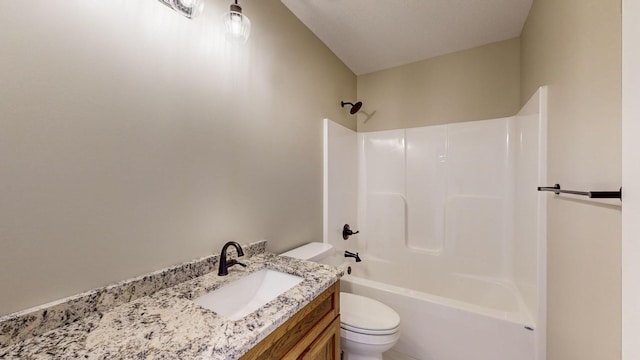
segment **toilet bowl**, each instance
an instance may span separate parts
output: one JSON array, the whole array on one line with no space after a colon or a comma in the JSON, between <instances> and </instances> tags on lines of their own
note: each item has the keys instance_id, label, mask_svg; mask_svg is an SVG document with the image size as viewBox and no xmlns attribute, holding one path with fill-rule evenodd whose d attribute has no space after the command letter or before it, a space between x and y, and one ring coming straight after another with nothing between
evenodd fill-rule
<instances>
[{"instance_id":1,"label":"toilet bowl","mask_svg":"<svg viewBox=\"0 0 640 360\"><path fill-rule=\"evenodd\" d=\"M382 353L392 348L399 339L399 333L400 317L395 311L386 305L373 299L353 294L341 292L340 297L341 329L341 338L342 348L348 360L382 360Z\"/></svg>"},{"instance_id":2,"label":"toilet bowl","mask_svg":"<svg viewBox=\"0 0 640 360\"><path fill-rule=\"evenodd\" d=\"M340 292L341 345L345 360L382 360L382 353L390 349L397 343L399 335L400 316L391 308L376 300L358 295ZM335 265L335 261L327 261L333 250L330 244L313 242L281 254L282 255L306 260Z\"/></svg>"}]
</instances>

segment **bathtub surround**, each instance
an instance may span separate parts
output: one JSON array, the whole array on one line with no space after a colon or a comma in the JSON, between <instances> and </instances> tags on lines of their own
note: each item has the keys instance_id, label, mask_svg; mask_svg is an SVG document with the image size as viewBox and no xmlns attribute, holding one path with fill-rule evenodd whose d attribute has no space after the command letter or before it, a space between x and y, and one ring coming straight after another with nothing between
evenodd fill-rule
<instances>
[{"instance_id":1,"label":"bathtub surround","mask_svg":"<svg viewBox=\"0 0 640 360\"><path fill-rule=\"evenodd\" d=\"M14 359L86 358L113 358L163 357L187 359L207 358L225 360L238 358L285 321L292 315L337 281L342 274L338 268L278 256L264 252L265 241L247 247L252 256L247 261L247 269L232 269L227 277L217 276L214 266L218 256L198 260L147 276L155 284L152 292L139 297L116 302L105 302L100 310L94 305L85 309L78 319L66 321L47 331L38 329L36 324L32 324L32 334L0 343L0 359ZM303 281L257 311L238 321L231 321L194 304L192 300L237 278L264 268L268 268L303 277ZM103 294L126 294L143 279L134 279L125 283L98 290ZM5 330L17 324L0 322L0 329ZM88 299L90 294L83 294L76 297Z\"/></svg>"},{"instance_id":2,"label":"bathtub surround","mask_svg":"<svg viewBox=\"0 0 640 360\"><path fill-rule=\"evenodd\" d=\"M360 252L364 262L351 265L352 273L344 278L345 290L377 299L389 304L401 314L405 328L395 350L420 359L464 359L473 354L475 359L543 359L545 339L546 250L545 223L546 197L536 191L537 184L546 181L546 88L541 88L515 117L375 132L356 133L327 120L325 125L326 145L325 184L326 241L340 251L347 249ZM339 230L346 221L361 231L357 237L344 241ZM466 343L464 348L445 345L452 342ZM350 201L357 202L357 211L349 213L344 209L355 210ZM358 183L349 180L358 177Z\"/></svg>"},{"instance_id":3,"label":"bathtub surround","mask_svg":"<svg viewBox=\"0 0 640 360\"><path fill-rule=\"evenodd\" d=\"M219 16L228 10L229 1L207 1L202 15L190 21L157 1L79 0L33 1L26 12L22 2L0 1L0 91L0 316L216 253L229 240L272 238L268 249L276 253L322 237L322 119L328 117L355 129L354 118L338 105L342 99L356 99L355 76L278 0L241 0L254 29L246 45L235 48L225 43Z\"/></svg>"}]
</instances>

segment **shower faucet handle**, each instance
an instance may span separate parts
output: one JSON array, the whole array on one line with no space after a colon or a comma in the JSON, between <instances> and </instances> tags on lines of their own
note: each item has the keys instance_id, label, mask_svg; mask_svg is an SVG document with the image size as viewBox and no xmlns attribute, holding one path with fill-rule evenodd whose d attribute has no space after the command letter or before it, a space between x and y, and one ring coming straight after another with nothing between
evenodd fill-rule
<instances>
[{"instance_id":1,"label":"shower faucet handle","mask_svg":"<svg viewBox=\"0 0 640 360\"><path fill-rule=\"evenodd\" d=\"M343 227L343 230L342 235L344 240L346 240L352 235L358 234L359 232L360 231L355 231L355 232L351 230L349 224L345 224Z\"/></svg>"}]
</instances>

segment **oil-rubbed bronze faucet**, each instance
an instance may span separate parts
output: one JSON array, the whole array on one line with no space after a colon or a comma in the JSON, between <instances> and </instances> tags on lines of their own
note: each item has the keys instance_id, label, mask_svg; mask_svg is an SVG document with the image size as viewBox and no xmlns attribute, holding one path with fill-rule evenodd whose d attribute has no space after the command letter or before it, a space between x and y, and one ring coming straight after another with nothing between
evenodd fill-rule
<instances>
[{"instance_id":1,"label":"oil-rubbed bronze faucet","mask_svg":"<svg viewBox=\"0 0 640 360\"><path fill-rule=\"evenodd\" d=\"M228 268L235 265L240 265L244 267L248 266L234 259L227 261L227 248L232 245L236 250L239 258L240 257L244 256L243 250L237 242L231 241L225 244L222 249L219 260L219 267L218 276L224 276L228 275Z\"/></svg>"},{"instance_id":2,"label":"oil-rubbed bronze faucet","mask_svg":"<svg viewBox=\"0 0 640 360\"><path fill-rule=\"evenodd\" d=\"M344 256L347 257L354 257L356 262L360 262L362 261L359 256L359 253L354 253L345 250Z\"/></svg>"},{"instance_id":3,"label":"oil-rubbed bronze faucet","mask_svg":"<svg viewBox=\"0 0 640 360\"><path fill-rule=\"evenodd\" d=\"M359 233L359 231L352 231L348 223L343 226L343 233L342 231L343 239L346 240L351 236Z\"/></svg>"}]
</instances>

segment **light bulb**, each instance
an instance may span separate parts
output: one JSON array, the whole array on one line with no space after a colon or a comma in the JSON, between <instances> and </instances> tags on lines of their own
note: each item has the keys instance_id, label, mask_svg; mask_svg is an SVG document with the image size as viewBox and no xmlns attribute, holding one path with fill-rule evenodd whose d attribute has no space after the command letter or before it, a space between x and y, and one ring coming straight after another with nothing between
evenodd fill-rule
<instances>
[{"instance_id":1,"label":"light bulb","mask_svg":"<svg viewBox=\"0 0 640 360\"><path fill-rule=\"evenodd\" d=\"M242 17L237 14L231 14L230 29L231 33L235 36L240 36L242 32Z\"/></svg>"}]
</instances>

